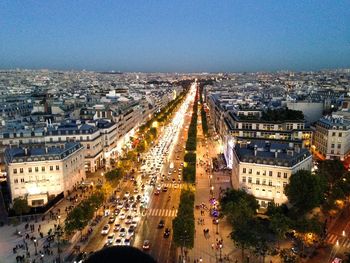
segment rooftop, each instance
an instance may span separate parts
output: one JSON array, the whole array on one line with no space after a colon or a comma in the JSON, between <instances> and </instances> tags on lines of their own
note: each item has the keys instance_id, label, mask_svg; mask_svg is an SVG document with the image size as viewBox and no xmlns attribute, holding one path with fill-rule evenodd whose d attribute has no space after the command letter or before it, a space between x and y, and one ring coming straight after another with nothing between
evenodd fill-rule
<instances>
[{"instance_id":1,"label":"rooftop","mask_svg":"<svg viewBox=\"0 0 350 263\"><path fill-rule=\"evenodd\" d=\"M244 140L238 142L235 147L236 154L241 162L258 163L256 164L274 165L281 166L292 167L298 163L311 156L310 152L306 149L301 148L297 145L293 143L286 143L273 141L257 140Z\"/></svg>"},{"instance_id":2,"label":"rooftop","mask_svg":"<svg viewBox=\"0 0 350 263\"><path fill-rule=\"evenodd\" d=\"M46 147L31 148L15 147L6 149L5 154L5 159L7 163L27 162L36 161L58 160L63 159L71 154L76 151L83 147L80 143L74 142L67 142L67 143L54 146Z\"/></svg>"}]
</instances>

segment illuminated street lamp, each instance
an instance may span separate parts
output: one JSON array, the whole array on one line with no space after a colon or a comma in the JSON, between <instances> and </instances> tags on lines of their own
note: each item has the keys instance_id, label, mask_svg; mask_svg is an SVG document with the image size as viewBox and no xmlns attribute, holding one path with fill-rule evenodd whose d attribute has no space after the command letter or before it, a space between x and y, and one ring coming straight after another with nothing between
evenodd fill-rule
<instances>
[{"instance_id":1,"label":"illuminated street lamp","mask_svg":"<svg viewBox=\"0 0 350 263\"><path fill-rule=\"evenodd\" d=\"M222 245L220 242L219 246L220 252L220 256L219 261L222 262Z\"/></svg>"},{"instance_id":2,"label":"illuminated street lamp","mask_svg":"<svg viewBox=\"0 0 350 263\"><path fill-rule=\"evenodd\" d=\"M37 252L37 240L35 237L33 241L34 241L35 253L35 255L39 254Z\"/></svg>"},{"instance_id":3,"label":"illuminated street lamp","mask_svg":"<svg viewBox=\"0 0 350 263\"><path fill-rule=\"evenodd\" d=\"M210 190L211 194L211 198L213 198L214 192L214 186L211 186Z\"/></svg>"}]
</instances>

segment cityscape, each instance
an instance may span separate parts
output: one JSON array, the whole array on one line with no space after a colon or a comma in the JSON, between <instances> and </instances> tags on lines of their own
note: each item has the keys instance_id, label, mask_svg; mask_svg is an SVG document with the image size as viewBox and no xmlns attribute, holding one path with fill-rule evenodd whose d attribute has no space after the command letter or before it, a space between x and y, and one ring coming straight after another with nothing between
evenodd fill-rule
<instances>
[{"instance_id":1,"label":"cityscape","mask_svg":"<svg viewBox=\"0 0 350 263\"><path fill-rule=\"evenodd\" d=\"M140 4L115 1L98 2L92 1L33 3L5 1L0 16L4 17L5 28L0 29L0 66L0 263L73 263L116 262L201 263L350 263L350 67L349 30L350 4L341 1L337 7L327 3L271 3L248 3L244 1L215 3L204 1L161 3L156 1ZM287 34L304 36L303 40L291 40L279 31L281 26ZM234 34L244 36L247 43L235 43ZM290 24L290 15L297 17L302 25ZM267 33L258 44L255 34L260 35L262 29ZM220 29L214 42L211 32ZM318 6L312 16L306 12ZM218 21L208 14L222 17ZM311 44L323 40L322 46ZM278 28L272 20L281 22Z\"/></svg>"}]
</instances>

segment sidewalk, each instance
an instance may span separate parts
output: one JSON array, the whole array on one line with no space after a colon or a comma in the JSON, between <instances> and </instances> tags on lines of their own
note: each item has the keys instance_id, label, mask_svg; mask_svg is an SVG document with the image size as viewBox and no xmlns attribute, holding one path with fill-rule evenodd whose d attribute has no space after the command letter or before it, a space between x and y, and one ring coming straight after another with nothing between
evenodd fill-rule
<instances>
[{"instance_id":1,"label":"sidewalk","mask_svg":"<svg viewBox=\"0 0 350 263\"><path fill-rule=\"evenodd\" d=\"M225 255L228 255L233 263L233 255L239 253L229 236L229 235L233 228L224 220L220 221L218 225L213 223L213 217L210 216L210 198L213 197L218 201L220 189L232 188L231 187L229 174L222 172L217 172L213 174L211 167L212 158L217 156L220 152L220 148L218 142L213 142L209 139L206 141L203 134L201 125L197 125L197 163L196 182L195 205L201 204L205 204L208 209L195 209L195 220L196 226L195 233L194 248L188 253L190 261L193 261L202 259L202 262L219 262L221 253L222 263ZM210 229L207 234L204 233L203 229ZM219 241L222 240L222 247L220 250ZM211 185L213 188L213 193L211 190Z\"/></svg>"},{"instance_id":2,"label":"sidewalk","mask_svg":"<svg viewBox=\"0 0 350 263\"><path fill-rule=\"evenodd\" d=\"M17 262L16 257L26 257L26 244L27 244L30 257L27 261L25 260L22 262L32 262L34 258L36 262L52 262L58 255L56 236L54 241L52 241L49 250L51 250L52 254L47 250L45 254L43 246L48 243L46 240L48 236L48 231L51 229L54 233L55 226L59 225L63 228L65 219L67 215L66 209L72 208L81 200L89 195L91 191L84 191L77 189L79 190L73 192L69 197L77 197L77 201L69 201L67 197L65 198L52 208L44 215L38 215L31 220L26 222L22 222L16 226L10 225L6 225L0 228L1 233L0 238L0 263L8 263ZM69 252L61 247L61 259L65 258ZM37 254L35 257L35 250L34 237L37 241ZM34 225L34 231L31 232L30 225ZM21 236L16 234L16 230L21 232ZM43 258L41 259L40 251L44 254ZM18 246L16 253L14 253L14 248ZM25 238L28 233L29 238ZM29 225L26 230L26 224ZM40 237L40 232L42 233L42 237Z\"/></svg>"}]
</instances>

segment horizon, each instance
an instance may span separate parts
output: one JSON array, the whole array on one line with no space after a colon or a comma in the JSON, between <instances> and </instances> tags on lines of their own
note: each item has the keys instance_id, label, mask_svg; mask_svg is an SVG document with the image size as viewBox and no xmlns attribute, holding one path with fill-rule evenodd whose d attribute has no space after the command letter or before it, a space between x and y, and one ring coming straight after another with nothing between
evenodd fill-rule
<instances>
[{"instance_id":1,"label":"horizon","mask_svg":"<svg viewBox=\"0 0 350 263\"><path fill-rule=\"evenodd\" d=\"M19 68L62 70L113 71L130 72L188 73L205 72L267 72L288 71L299 72L338 68L350 68L350 31L350 3L346 1L338 1L336 6L332 1L315 1L301 2L290 0L282 3L273 1L224 1L218 2L194 0L190 2L181 0L171 2L151 0L146 3L142 1L125 2L121 1L106 1L102 4L97 0L71 2L67 0L44 2L29 1L25 2L5 0L0 3L0 39L0 69Z\"/></svg>"}]
</instances>

